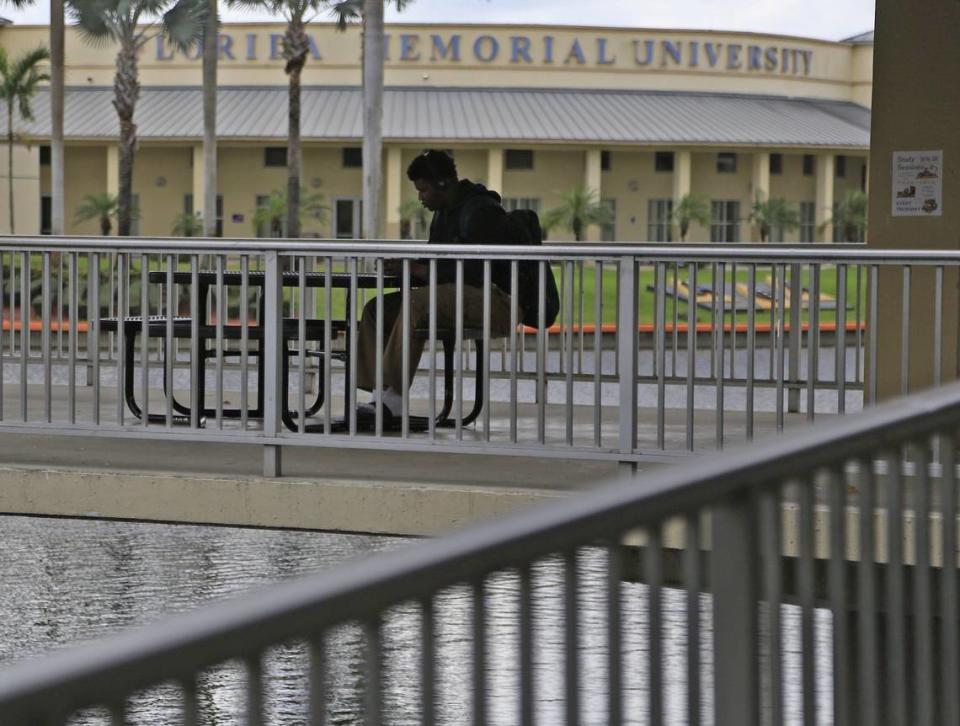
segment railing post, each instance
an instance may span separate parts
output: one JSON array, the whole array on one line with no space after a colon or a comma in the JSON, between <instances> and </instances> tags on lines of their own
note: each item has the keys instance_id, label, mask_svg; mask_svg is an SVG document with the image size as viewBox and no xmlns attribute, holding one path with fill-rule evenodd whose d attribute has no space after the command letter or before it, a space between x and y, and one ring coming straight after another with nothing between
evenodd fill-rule
<instances>
[{"instance_id":1,"label":"railing post","mask_svg":"<svg viewBox=\"0 0 960 726\"><path fill-rule=\"evenodd\" d=\"M283 348L282 333L283 320L282 305L282 273L279 254L275 251L267 251L265 255L264 319L262 323L264 328L263 353L264 357L264 416L263 431L265 438L276 436L280 425L280 408L282 399L281 378ZM265 444L264 449L264 477L278 477L282 474L281 449L279 444Z\"/></svg>"},{"instance_id":2,"label":"railing post","mask_svg":"<svg viewBox=\"0 0 960 726\"><path fill-rule=\"evenodd\" d=\"M757 613L758 605L758 557L756 548L754 502L749 494L733 497L712 509L712 539L710 561L710 578L713 594L713 614L715 726L756 726L759 722L758 653Z\"/></svg>"},{"instance_id":3,"label":"railing post","mask_svg":"<svg viewBox=\"0 0 960 726\"><path fill-rule=\"evenodd\" d=\"M620 260L618 267L618 307L617 348L619 379L619 449L622 454L633 454L636 445L637 427L638 324L637 315L638 302L637 261L634 257L625 257ZM621 460L621 469L633 474L637 469L635 461Z\"/></svg>"},{"instance_id":4,"label":"railing post","mask_svg":"<svg viewBox=\"0 0 960 726\"><path fill-rule=\"evenodd\" d=\"M790 282L789 293L790 313L789 317L790 329L788 345L789 366L788 370L789 380L792 385L788 389L788 398L787 411L793 414L800 411L800 390L798 385L800 378L800 360L802 336L801 323L802 301L801 264L791 264L790 269ZM812 337L808 339L808 344L812 344Z\"/></svg>"}]
</instances>

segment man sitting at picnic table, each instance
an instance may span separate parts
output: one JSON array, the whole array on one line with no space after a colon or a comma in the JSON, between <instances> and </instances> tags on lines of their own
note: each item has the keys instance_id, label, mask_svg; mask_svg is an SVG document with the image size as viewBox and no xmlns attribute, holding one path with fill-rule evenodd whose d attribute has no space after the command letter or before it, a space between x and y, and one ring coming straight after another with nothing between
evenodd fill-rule
<instances>
[{"instance_id":1,"label":"man sitting at picnic table","mask_svg":"<svg viewBox=\"0 0 960 726\"><path fill-rule=\"evenodd\" d=\"M439 244L506 244L506 216L499 194L467 179L458 179L455 161L442 150L427 150L415 158L407 169L407 175L416 188L420 203L433 213L428 243ZM357 387L373 393L372 402L358 406L358 420L372 420L377 404L382 407L385 425L402 413L402 353L403 349L402 292L383 295L384 335L382 390L376 390L376 298L364 306L358 333ZM429 267L426 261L411 261L410 322L408 330L409 376L412 384L426 341L413 335L414 329L427 327L429 323ZM490 316L491 336L498 337L508 335L510 319L510 265L504 262L491 264ZM483 320L483 261L470 260L463 263L463 327L481 327ZM456 308L456 261L437 260L436 327L454 329ZM398 276L403 268L399 260L386 262L385 272Z\"/></svg>"}]
</instances>

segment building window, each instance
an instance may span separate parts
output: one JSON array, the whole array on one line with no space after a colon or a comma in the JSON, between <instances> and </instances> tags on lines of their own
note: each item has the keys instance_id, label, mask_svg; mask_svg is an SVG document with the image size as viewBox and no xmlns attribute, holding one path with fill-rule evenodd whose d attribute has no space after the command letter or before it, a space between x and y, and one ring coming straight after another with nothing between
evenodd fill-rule
<instances>
[{"instance_id":1,"label":"building window","mask_svg":"<svg viewBox=\"0 0 960 726\"><path fill-rule=\"evenodd\" d=\"M343 168L362 168L362 147L347 147L342 149L342 164Z\"/></svg>"},{"instance_id":2,"label":"building window","mask_svg":"<svg viewBox=\"0 0 960 726\"><path fill-rule=\"evenodd\" d=\"M649 199L648 204L647 240L654 242L672 242L672 199Z\"/></svg>"},{"instance_id":3,"label":"building window","mask_svg":"<svg viewBox=\"0 0 960 726\"><path fill-rule=\"evenodd\" d=\"M531 210L538 214L540 210L540 199L536 198L503 198L502 203L503 208L508 212L516 210Z\"/></svg>"},{"instance_id":4,"label":"building window","mask_svg":"<svg viewBox=\"0 0 960 726\"><path fill-rule=\"evenodd\" d=\"M812 243L816 241L816 225L815 202L800 202L799 208L800 214L799 239L802 242Z\"/></svg>"},{"instance_id":5,"label":"building window","mask_svg":"<svg viewBox=\"0 0 960 726\"><path fill-rule=\"evenodd\" d=\"M716 160L717 173L736 173L737 167L737 157L736 153L718 153Z\"/></svg>"},{"instance_id":6,"label":"building window","mask_svg":"<svg viewBox=\"0 0 960 726\"><path fill-rule=\"evenodd\" d=\"M711 242L739 242L739 234L740 203L736 201L712 201L711 228Z\"/></svg>"},{"instance_id":7,"label":"building window","mask_svg":"<svg viewBox=\"0 0 960 726\"><path fill-rule=\"evenodd\" d=\"M772 175L782 175L783 171L783 153L771 153L769 157L769 173Z\"/></svg>"},{"instance_id":8,"label":"building window","mask_svg":"<svg viewBox=\"0 0 960 726\"><path fill-rule=\"evenodd\" d=\"M533 150L511 149L505 151L504 165L507 170L532 170L534 166Z\"/></svg>"},{"instance_id":9,"label":"building window","mask_svg":"<svg viewBox=\"0 0 960 726\"><path fill-rule=\"evenodd\" d=\"M611 167L611 152L607 150L602 150L600 158L601 166L601 171L610 171Z\"/></svg>"},{"instance_id":10,"label":"building window","mask_svg":"<svg viewBox=\"0 0 960 726\"><path fill-rule=\"evenodd\" d=\"M835 158L835 173L836 177L841 178L846 178L846 164L847 158L843 155L837 155Z\"/></svg>"},{"instance_id":11,"label":"building window","mask_svg":"<svg viewBox=\"0 0 960 726\"><path fill-rule=\"evenodd\" d=\"M812 154L804 154L802 164L802 172L804 176L812 176L815 172L815 156Z\"/></svg>"},{"instance_id":12,"label":"building window","mask_svg":"<svg viewBox=\"0 0 960 726\"><path fill-rule=\"evenodd\" d=\"M669 151L659 151L655 153L655 172L674 172L674 153Z\"/></svg>"},{"instance_id":13,"label":"building window","mask_svg":"<svg viewBox=\"0 0 960 726\"><path fill-rule=\"evenodd\" d=\"M51 147L48 145L41 145L39 148L39 164L42 166L49 166L51 163Z\"/></svg>"},{"instance_id":14,"label":"building window","mask_svg":"<svg viewBox=\"0 0 960 726\"><path fill-rule=\"evenodd\" d=\"M606 241L614 241L616 238L616 199L601 199L600 204L606 207L609 211L610 223L601 227L601 240Z\"/></svg>"},{"instance_id":15,"label":"building window","mask_svg":"<svg viewBox=\"0 0 960 726\"><path fill-rule=\"evenodd\" d=\"M264 165L267 167L287 167L287 147L266 147L264 150Z\"/></svg>"},{"instance_id":16,"label":"building window","mask_svg":"<svg viewBox=\"0 0 960 726\"><path fill-rule=\"evenodd\" d=\"M50 235L52 232L52 196L49 194L41 194L41 204L40 235Z\"/></svg>"}]
</instances>

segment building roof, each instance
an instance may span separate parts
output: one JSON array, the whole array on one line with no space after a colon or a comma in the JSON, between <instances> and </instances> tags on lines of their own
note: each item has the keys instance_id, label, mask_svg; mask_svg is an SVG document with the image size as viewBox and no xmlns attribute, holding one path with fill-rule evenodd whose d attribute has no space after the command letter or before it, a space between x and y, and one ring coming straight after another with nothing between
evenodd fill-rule
<instances>
[{"instance_id":1,"label":"building roof","mask_svg":"<svg viewBox=\"0 0 960 726\"><path fill-rule=\"evenodd\" d=\"M874 44L874 31L871 30L866 32L849 37L842 40L839 42L854 44Z\"/></svg>"},{"instance_id":2,"label":"building roof","mask_svg":"<svg viewBox=\"0 0 960 726\"><path fill-rule=\"evenodd\" d=\"M677 92L531 89L387 88L384 94L383 137L389 141L491 142L737 145L756 144L786 146L869 147L870 110L849 102L764 96ZM218 135L221 139L282 140L287 136L287 87L229 87L218 90ZM202 97L200 87L143 88L135 116L140 140L202 139ZM362 136L362 94L357 87L304 87L302 93L302 138L317 140L359 140ZM67 90L65 129L66 139L104 139L118 136L118 125L109 88L72 88ZM35 138L49 137L50 121L48 98L42 91L34 101L35 122L16 124L17 130Z\"/></svg>"}]
</instances>

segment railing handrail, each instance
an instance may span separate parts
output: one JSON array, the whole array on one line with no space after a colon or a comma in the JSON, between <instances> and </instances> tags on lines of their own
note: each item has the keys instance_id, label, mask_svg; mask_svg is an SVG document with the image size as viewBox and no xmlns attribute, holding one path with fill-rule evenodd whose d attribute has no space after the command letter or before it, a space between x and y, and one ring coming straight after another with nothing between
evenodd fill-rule
<instances>
[{"instance_id":1,"label":"railing handrail","mask_svg":"<svg viewBox=\"0 0 960 726\"><path fill-rule=\"evenodd\" d=\"M253 254L274 251L284 256L316 255L321 256L407 257L484 259L511 258L527 259L632 258L662 261L708 261L742 263L830 263L946 265L960 263L960 250L890 249L872 249L858 243L813 244L703 243L550 243L539 246L521 245L445 245L401 240L305 240L301 239L144 237L130 238L27 236L0 235L0 250L119 252L203 254Z\"/></svg>"},{"instance_id":2,"label":"railing handrail","mask_svg":"<svg viewBox=\"0 0 960 726\"><path fill-rule=\"evenodd\" d=\"M374 618L394 604L428 597L442 588L547 555L615 537L619 533L715 503L737 492L805 476L900 443L937 433L960 418L960 383L874 407L858 416L846 418L714 458L620 482L530 511L518 513L431 541L376 556L359 567L356 562L109 638L102 641L13 666L0 673L0 713L15 718L30 700L54 688L59 702L77 707L106 702L162 680L184 676L214 664L341 623Z\"/></svg>"}]
</instances>

